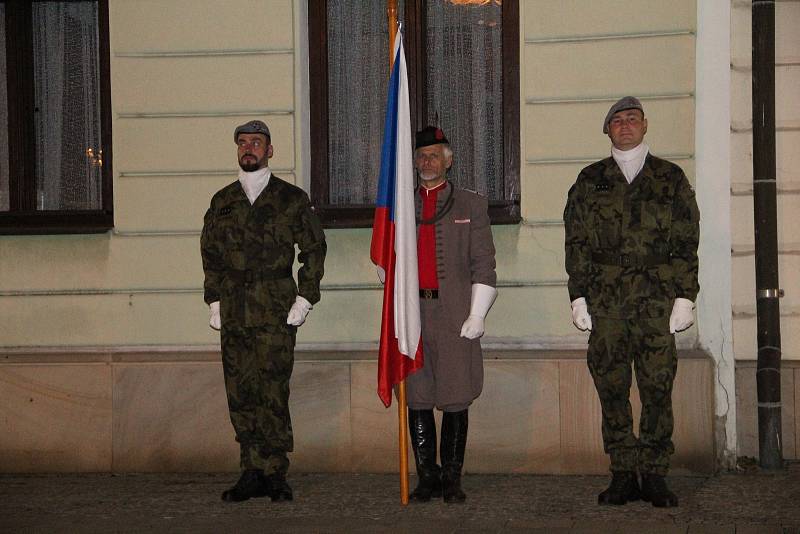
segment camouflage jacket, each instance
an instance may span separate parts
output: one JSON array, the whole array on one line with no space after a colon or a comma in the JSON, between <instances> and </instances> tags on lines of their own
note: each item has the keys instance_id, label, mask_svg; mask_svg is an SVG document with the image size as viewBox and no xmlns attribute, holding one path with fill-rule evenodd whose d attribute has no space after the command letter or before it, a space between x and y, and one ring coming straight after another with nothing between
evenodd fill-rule
<instances>
[{"instance_id":1,"label":"camouflage jacket","mask_svg":"<svg viewBox=\"0 0 800 534\"><path fill-rule=\"evenodd\" d=\"M306 193L297 187L272 174L267 186L251 206L238 180L215 193L205 216L201 239L201 252L205 277L204 298L207 304L219 300L223 326L249 327L283 323L298 293L313 304L320 300L320 281L323 275L326 244L323 231ZM298 284L291 275L295 257L295 243L299 249L298 260L302 265L297 274Z\"/></svg>"},{"instance_id":2,"label":"camouflage jacket","mask_svg":"<svg viewBox=\"0 0 800 534\"><path fill-rule=\"evenodd\" d=\"M566 264L570 300L586 297L590 313L611 318L660 317L670 314L674 298L681 297L694 301L698 292L698 269L699 215L694 192L679 166L648 154L642 170L630 185L613 159L609 157L583 169L569 192L564 212Z\"/></svg>"}]
</instances>

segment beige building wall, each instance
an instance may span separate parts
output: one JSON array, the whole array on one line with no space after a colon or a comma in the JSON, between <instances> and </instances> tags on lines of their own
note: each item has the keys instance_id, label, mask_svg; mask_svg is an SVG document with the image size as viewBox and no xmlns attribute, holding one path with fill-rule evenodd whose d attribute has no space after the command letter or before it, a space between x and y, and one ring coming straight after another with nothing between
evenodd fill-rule
<instances>
[{"instance_id":1,"label":"beige building wall","mask_svg":"<svg viewBox=\"0 0 800 534\"><path fill-rule=\"evenodd\" d=\"M271 163L276 174L302 185L308 123L302 119L303 95L295 89L299 71L307 68L297 50L307 38L301 2L283 1L110 1L116 228L108 234L96 236L21 236L0 239L0 302L11 308L0 343L4 346L216 345L216 335L206 327L206 310L201 297L202 275L198 240L204 211L213 192L236 178L235 150L231 137L233 127L251 117L263 117L272 128L275 156ZM660 1L643 2L620 36L618 19L610 14L616 2L528 2L521 2L521 179L523 225L495 227L501 295L487 322L488 341L552 348L579 347L586 338L571 325L565 283L561 214L567 191L582 167L609 153L609 142L599 126L606 109L618 96L630 93L642 97L650 120L649 142L653 152L679 162L693 180L694 1L680 2L667 8ZM368 256L370 230L328 230L329 249L323 298L300 333L301 344L375 344L381 291ZM641 67L627 75L614 58L633 53ZM262 31L241 31L242 12L251 23ZM694 329L680 338L683 345L692 346L696 335Z\"/></svg>"},{"instance_id":2,"label":"beige building wall","mask_svg":"<svg viewBox=\"0 0 800 534\"><path fill-rule=\"evenodd\" d=\"M207 326L207 309L203 303L199 239L202 217L214 191L236 179L235 147L232 137L233 127L254 116L267 118L276 141L275 172L293 182L297 158L294 136L297 129L295 106L294 11L292 1L206 1L110 0L110 32L115 228L107 234L94 236L11 237L0 240L0 304L14 311L7 316L0 339L3 346L73 346L210 345L218 342ZM243 31L244 20L259 31Z\"/></svg>"},{"instance_id":3,"label":"beige building wall","mask_svg":"<svg viewBox=\"0 0 800 534\"><path fill-rule=\"evenodd\" d=\"M797 30L800 24L800 2L775 2L776 32L775 36L776 150L779 262L780 284L786 295L780 300L783 359L800 360L800 241L800 127L800 34ZM732 5L732 46L731 69L732 96L731 133L732 159L731 178L734 294L733 292L734 347L737 360L757 360L755 305L755 287L753 187L751 24L751 3L733 0Z\"/></svg>"},{"instance_id":4,"label":"beige building wall","mask_svg":"<svg viewBox=\"0 0 800 534\"><path fill-rule=\"evenodd\" d=\"M308 182L308 111L307 80L307 20L304 0L134 0L110 0L115 216L115 230L103 235L0 237L0 309L8 310L0 324L0 379L12 425L0 440L0 468L71 470L231 469L232 430L225 426L225 402L218 360L218 335L207 327L208 311L203 301L199 233L211 194L237 177L232 128L252 117L264 118L272 129L275 157L270 164L276 174L305 187ZM531 472L605 472L599 432L599 409L582 357L587 337L571 325L564 267L562 211L567 191L582 167L609 154L609 139L601 131L602 118L612 102L627 93L642 98L649 120L648 142L655 154L678 162L694 182L695 52L696 10L695 1L526 0L520 1L520 105L522 224L494 227L500 295L487 321L487 390L475 409L488 429L503 414L503 429L524 423L517 433L477 433L470 453L482 461L471 469ZM321 300L297 335L301 352L293 381L293 412L298 415L300 469L387 469L392 455L348 461L349 445L393 433L394 423L373 392L381 291L368 256L370 230L327 230L329 251ZM713 467L714 364L697 352L687 350L678 387L685 412L680 469L703 472ZM84 436L92 436L94 464L77 466L69 460ZM62 422L61 438L46 435L30 421L51 414ZM697 326L678 336L680 348L697 346ZM52 444L55 438L61 445L35 451L40 439ZM151 444L143 450L130 445L137 437ZM624 6L627 14L624 26L616 13ZM200 409L214 416L213 423L197 414ZM622 65L623 57L637 65L633 70ZM194 435L203 428L205 448ZM503 453L491 461L491 450Z\"/></svg>"},{"instance_id":5,"label":"beige building wall","mask_svg":"<svg viewBox=\"0 0 800 534\"><path fill-rule=\"evenodd\" d=\"M583 167L610 154L610 140L602 132L602 120L611 104L622 96L630 94L641 98L648 118L647 141L653 153L671 160L682 166L690 180L694 181L694 61L696 13L694 0L668 3L655 0L635 2L635 8L626 8L625 24L620 24L619 9L625 2L609 0L588 2L578 1L523 1L521 7L523 46L521 53L522 214L524 221L514 250L503 250L501 257L517 257L512 273L535 284L549 280L563 282L555 288L536 285L531 297L546 307L542 312L552 320L540 330L534 326L533 336L546 336L557 326L575 342L576 331L570 322L563 264L563 231L562 214L567 192ZM694 345L697 331L693 328L678 337L682 345ZM522 305L518 310L523 315L526 306ZM503 280L505 270L497 270Z\"/></svg>"},{"instance_id":6,"label":"beige building wall","mask_svg":"<svg viewBox=\"0 0 800 534\"><path fill-rule=\"evenodd\" d=\"M785 297L780 300L782 363L781 378L783 442L784 458L796 458L800 442L797 435L797 403L800 398L800 302L800 149L800 31L800 2L778 1L775 5L775 76L777 211L780 287L785 290ZM737 401L740 407L738 448L741 455L758 457L755 365L757 354L753 197L752 74L751 40L752 32L751 3L739 0L731 0L731 198L733 347L737 364Z\"/></svg>"}]
</instances>

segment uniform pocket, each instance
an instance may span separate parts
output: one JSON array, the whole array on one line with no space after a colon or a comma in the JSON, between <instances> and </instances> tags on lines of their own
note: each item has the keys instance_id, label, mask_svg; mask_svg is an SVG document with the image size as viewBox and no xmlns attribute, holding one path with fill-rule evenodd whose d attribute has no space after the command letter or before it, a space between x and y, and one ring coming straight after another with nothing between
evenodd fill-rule
<instances>
[{"instance_id":1,"label":"uniform pocket","mask_svg":"<svg viewBox=\"0 0 800 534\"><path fill-rule=\"evenodd\" d=\"M619 244L620 230L622 218L622 212L618 204L610 197L608 198L599 198L592 202L589 209L590 217L590 223L593 235L593 241L592 245L599 248L616 248Z\"/></svg>"},{"instance_id":2,"label":"uniform pocket","mask_svg":"<svg viewBox=\"0 0 800 534\"><path fill-rule=\"evenodd\" d=\"M258 283L255 290L255 293L261 305L273 315L281 318L280 323L285 323L286 318L291 307L295 300L297 293L297 288L293 278L280 278L282 279L265 280Z\"/></svg>"},{"instance_id":3,"label":"uniform pocket","mask_svg":"<svg viewBox=\"0 0 800 534\"><path fill-rule=\"evenodd\" d=\"M293 245L293 236L292 227L289 223L279 222L271 222L262 224L264 243L266 247L282 246Z\"/></svg>"},{"instance_id":4,"label":"uniform pocket","mask_svg":"<svg viewBox=\"0 0 800 534\"><path fill-rule=\"evenodd\" d=\"M671 222L671 204L642 201L641 210L641 218L643 226L649 228L668 229Z\"/></svg>"}]
</instances>

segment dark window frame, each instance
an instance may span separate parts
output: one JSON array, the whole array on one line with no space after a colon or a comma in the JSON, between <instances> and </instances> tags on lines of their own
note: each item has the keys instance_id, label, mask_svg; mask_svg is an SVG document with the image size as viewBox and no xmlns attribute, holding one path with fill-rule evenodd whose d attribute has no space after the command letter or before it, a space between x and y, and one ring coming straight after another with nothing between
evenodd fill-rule
<instances>
[{"instance_id":1,"label":"dark window frame","mask_svg":"<svg viewBox=\"0 0 800 534\"><path fill-rule=\"evenodd\" d=\"M109 24L108 0L96 0L98 7L101 142L103 150L102 183L102 208L95 210L36 210L35 144L33 119L34 95L33 63L31 59L32 43L32 3L40 0L7 0L2 2L5 6L6 42L6 74L9 124L9 211L0 211L0 234L65 234L102 233L113 227L113 191ZM86 0L59 0L63 2L78 2Z\"/></svg>"},{"instance_id":2,"label":"dark window frame","mask_svg":"<svg viewBox=\"0 0 800 534\"><path fill-rule=\"evenodd\" d=\"M374 210L373 204L331 205L329 201L328 134L327 0L309 0L309 61L310 79L319 81L310 84L311 198L325 228L355 228L372 226ZM502 40L503 86L503 134L504 138L503 157L503 181L513 180L520 184L520 93L519 0L505 0L502 4L503 32ZM405 25L404 43L409 67L409 98L412 112L411 123L412 131L416 131L425 118L423 87L419 82L424 76L425 0L406 0L404 17ZM521 221L519 198L489 202L489 214L492 224L516 224ZM387 59L389 54L387 43Z\"/></svg>"}]
</instances>

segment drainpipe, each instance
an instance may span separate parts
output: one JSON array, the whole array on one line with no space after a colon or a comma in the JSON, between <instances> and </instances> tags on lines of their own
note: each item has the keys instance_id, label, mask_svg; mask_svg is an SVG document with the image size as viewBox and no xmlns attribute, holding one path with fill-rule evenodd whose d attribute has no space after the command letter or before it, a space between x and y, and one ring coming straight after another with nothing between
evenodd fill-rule
<instances>
[{"instance_id":1,"label":"drainpipe","mask_svg":"<svg viewBox=\"0 0 800 534\"><path fill-rule=\"evenodd\" d=\"M753 0L752 5L752 93L754 209L757 339L758 348L756 381L757 385L759 446L759 466L764 469L775 470L783 468L782 447L780 371L781 352L779 299L783 293L779 286L776 203L775 82L775 16L774 1Z\"/></svg>"}]
</instances>

